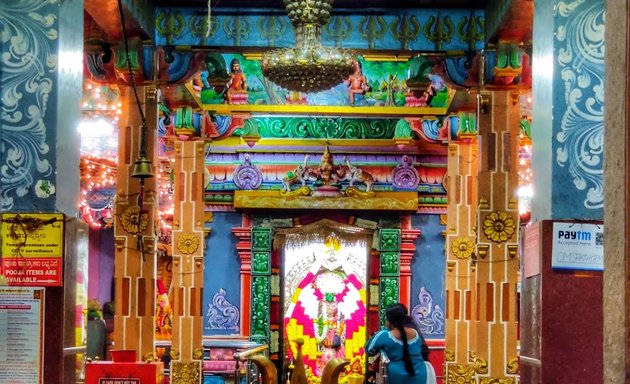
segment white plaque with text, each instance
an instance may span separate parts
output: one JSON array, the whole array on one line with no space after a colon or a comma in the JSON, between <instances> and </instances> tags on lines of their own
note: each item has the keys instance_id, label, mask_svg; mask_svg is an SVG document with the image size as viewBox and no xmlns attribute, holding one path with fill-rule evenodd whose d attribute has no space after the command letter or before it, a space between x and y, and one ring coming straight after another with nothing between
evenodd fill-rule
<instances>
[{"instance_id":1,"label":"white plaque with text","mask_svg":"<svg viewBox=\"0 0 630 384\"><path fill-rule=\"evenodd\" d=\"M553 222L553 229L552 252L552 268L566 269L603 271L604 267L604 229L603 224L599 224L568 222Z\"/></svg>"}]
</instances>

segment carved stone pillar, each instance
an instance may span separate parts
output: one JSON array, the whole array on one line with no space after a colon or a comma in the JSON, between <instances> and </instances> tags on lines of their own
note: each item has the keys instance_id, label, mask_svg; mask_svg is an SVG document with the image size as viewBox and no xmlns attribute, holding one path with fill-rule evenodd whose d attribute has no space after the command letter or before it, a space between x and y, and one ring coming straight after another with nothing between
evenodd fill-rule
<instances>
[{"instance_id":1,"label":"carved stone pillar","mask_svg":"<svg viewBox=\"0 0 630 384\"><path fill-rule=\"evenodd\" d=\"M478 181L478 194L476 280L477 292L476 329L475 344L470 356L471 362L474 366L477 380L480 384L500 382L508 384L518 382L517 341L517 302L518 262L517 249L519 226L518 202L517 198L518 178L519 112L518 91L496 91L484 96L484 107L479 117L480 155Z\"/></svg>"},{"instance_id":2,"label":"carved stone pillar","mask_svg":"<svg viewBox=\"0 0 630 384\"><path fill-rule=\"evenodd\" d=\"M155 312L156 242L154 226L157 208L156 187L156 177L145 178L143 191L139 179L131 177L140 148L142 120L131 89L123 89L124 102L122 116L126 116L126 121L122 121L119 136L119 158L117 180L117 195L115 209L115 326L114 341L116 349L127 349L137 351L139 358L154 352L155 326ZM146 120L146 143L154 143L157 123L157 90L153 87L138 87L138 93ZM146 150L148 159L154 159L154 145L147 145Z\"/></svg>"},{"instance_id":3,"label":"carved stone pillar","mask_svg":"<svg viewBox=\"0 0 630 384\"><path fill-rule=\"evenodd\" d=\"M175 163L174 168L175 180L173 234L173 285L174 289L173 326L171 358L171 379L173 383L201 383L203 350L202 345L203 315L202 311L204 232L204 187L204 141L176 141L175 143Z\"/></svg>"},{"instance_id":4,"label":"carved stone pillar","mask_svg":"<svg viewBox=\"0 0 630 384\"><path fill-rule=\"evenodd\" d=\"M445 279L447 308L446 312L445 347L445 370L448 382L469 382L474 375L474 367L469 363L468 355L474 342L475 319L472 317L475 311L476 287L474 283L475 267L473 262L476 240L475 228L476 222L477 196L477 152L476 129L468 131L468 136L461 137L461 131L456 140L450 141L448 149L448 171L447 184L448 200L445 251L447 267Z\"/></svg>"}]
</instances>

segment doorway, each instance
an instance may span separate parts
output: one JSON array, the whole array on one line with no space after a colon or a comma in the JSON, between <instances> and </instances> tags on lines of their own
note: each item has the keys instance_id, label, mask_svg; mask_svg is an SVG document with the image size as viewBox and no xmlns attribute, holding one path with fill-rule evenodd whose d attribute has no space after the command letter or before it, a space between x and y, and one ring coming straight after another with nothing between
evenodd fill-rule
<instances>
[{"instance_id":1,"label":"doorway","mask_svg":"<svg viewBox=\"0 0 630 384\"><path fill-rule=\"evenodd\" d=\"M281 298L282 304L283 354L291 361L297 356L298 339L304 341L301 350L307 376L320 377L327 362L334 358L364 361L364 347L366 338L368 295L368 260L372 247L373 230L346 224L328 219L322 219L310 224L277 230L274 239L274 247L281 254L282 292Z\"/></svg>"}]
</instances>

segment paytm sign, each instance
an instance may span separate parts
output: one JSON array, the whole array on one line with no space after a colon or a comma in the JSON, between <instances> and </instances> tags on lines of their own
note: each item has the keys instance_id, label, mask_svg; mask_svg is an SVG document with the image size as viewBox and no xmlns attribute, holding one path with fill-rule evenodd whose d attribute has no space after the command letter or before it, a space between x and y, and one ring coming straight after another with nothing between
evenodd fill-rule
<instances>
[{"instance_id":1,"label":"paytm sign","mask_svg":"<svg viewBox=\"0 0 630 384\"><path fill-rule=\"evenodd\" d=\"M552 258L552 268L588 270L597 270L602 271L604 267L603 259L604 239L603 235L604 229L602 224L559 222L554 222L553 227Z\"/></svg>"}]
</instances>

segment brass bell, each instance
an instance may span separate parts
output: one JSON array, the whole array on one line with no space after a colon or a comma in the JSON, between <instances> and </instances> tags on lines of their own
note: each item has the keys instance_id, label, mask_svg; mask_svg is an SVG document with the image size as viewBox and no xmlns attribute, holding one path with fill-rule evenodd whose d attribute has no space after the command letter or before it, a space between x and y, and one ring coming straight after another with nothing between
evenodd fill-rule
<instances>
[{"instance_id":1,"label":"brass bell","mask_svg":"<svg viewBox=\"0 0 630 384\"><path fill-rule=\"evenodd\" d=\"M153 177L152 164L145 154L140 154L136 160L134 164L134 168L131 177L135 178L144 179Z\"/></svg>"}]
</instances>

